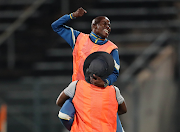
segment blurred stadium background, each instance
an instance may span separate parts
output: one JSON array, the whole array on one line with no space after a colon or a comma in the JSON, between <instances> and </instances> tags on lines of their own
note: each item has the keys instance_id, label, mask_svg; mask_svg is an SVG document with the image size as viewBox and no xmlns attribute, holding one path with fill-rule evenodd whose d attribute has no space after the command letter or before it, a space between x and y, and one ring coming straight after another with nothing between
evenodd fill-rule
<instances>
[{"instance_id":1,"label":"blurred stadium background","mask_svg":"<svg viewBox=\"0 0 180 132\"><path fill-rule=\"evenodd\" d=\"M61 124L57 117L59 107L54 104L59 93L71 82L72 66L72 51L69 45L51 29L51 23L66 13L71 13L81 6L89 12L86 15L68 23L68 25L79 31L86 33L91 33L90 25L93 18L99 15L104 15L109 17L111 21L112 29L109 39L115 43L119 48L121 66L119 80L115 83L120 89L122 94L126 100L128 111L125 115L120 116L123 125L126 132L180 132L180 106L179 102L180 98L180 0L83 0L1 0L0 3L0 103L1 107L0 122L0 132L65 132L64 128Z\"/></svg>"}]
</instances>

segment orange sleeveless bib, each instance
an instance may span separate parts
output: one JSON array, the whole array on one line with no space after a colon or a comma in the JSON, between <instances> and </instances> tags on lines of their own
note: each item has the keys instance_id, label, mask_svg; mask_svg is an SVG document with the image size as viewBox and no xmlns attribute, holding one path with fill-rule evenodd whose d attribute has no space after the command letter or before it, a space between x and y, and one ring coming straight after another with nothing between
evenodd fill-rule
<instances>
[{"instance_id":1,"label":"orange sleeveless bib","mask_svg":"<svg viewBox=\"0 0 180 132\"><path fill-rule=\"evenodd\" d=\"M73 52L73 70L72 81L79 80L85 80L84 74L83 71L83 66L84 62L87 57L88 56L92 53L98 51L102 51L106 52L110 54L111 53L113 49L117 49L118 47L110 41L109 41L106 43L102 45L94 44L90 39L88 34L80 33L78 37L77 38L75 46Z\"/></svg>"},{"instance_id":2,"label":"orange sleeveless bib","mask_svg":"<svg viewBox=\"0 0 180 132\"><path fill-rule=\"evenodd\" d=\"M112 86L108 86L105 88L101 88L88 83L87 82L83 80L79 80L76 86L76 91L74 97L72 101L76 110L72 127L71 128L71 132L116 132L117 121L116 123L117 116L118 104L118 103L116 99L116 95L115 88Z\"/></svg>"}]
</instances>

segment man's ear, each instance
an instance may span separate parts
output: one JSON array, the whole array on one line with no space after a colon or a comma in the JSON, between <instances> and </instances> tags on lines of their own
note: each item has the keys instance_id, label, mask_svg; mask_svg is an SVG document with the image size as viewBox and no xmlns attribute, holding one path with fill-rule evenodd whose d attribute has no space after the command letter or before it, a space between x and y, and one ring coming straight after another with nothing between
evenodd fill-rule
<instances>
[{"instance_id":1,"label":"man's ear","mask_svg":"<svg viewBox=\"0 0 180 132\"><path fill-rule=\"evenodd\" d=\"M94 29L97 29L97 24L95 25L94 23L93 27L94 25Z\"/></svg>"},{"instance_id":2,"label":"man's ear","mask_svg":"<svg viewBox=\"0 0 180 132\"><path fill-rule=\"evenodd\" d=\"M92 30L94 33L97 28L97 25L93 24L92 26Z\"/></svg>"}]
</instances>

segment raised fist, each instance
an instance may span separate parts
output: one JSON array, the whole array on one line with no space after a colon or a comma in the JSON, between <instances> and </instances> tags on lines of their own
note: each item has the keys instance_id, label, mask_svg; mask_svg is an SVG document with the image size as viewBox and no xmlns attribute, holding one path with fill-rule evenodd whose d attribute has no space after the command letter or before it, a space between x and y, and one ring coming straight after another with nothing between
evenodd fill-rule
<instances>
[{"instance_id":1,"label":"raised fist","mask_svg":"<svg viewBox=\"0 0 180 132\"><path fill-rule=\"evenodd\" d=\"M84 14L88 12L81 7L79 8L74 12L73 13L73 17L80 17L84 15Z\"/></svg>"}]
</instances>

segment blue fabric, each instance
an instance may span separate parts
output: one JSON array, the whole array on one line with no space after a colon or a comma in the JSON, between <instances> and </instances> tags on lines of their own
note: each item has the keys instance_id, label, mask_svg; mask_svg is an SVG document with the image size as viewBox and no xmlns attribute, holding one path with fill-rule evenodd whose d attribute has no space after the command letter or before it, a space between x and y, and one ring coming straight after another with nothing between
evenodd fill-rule
<instances>
[{"instance_id":1,"label":"blue fabric","mask_svg":"<svg viewBox=\"0 0 180 132\"><path fill-rule=\"evenodd\" d=\"M117 114L117 127L116 132L123 132L122 129L123 129L122 126L121 121L120 121L118 113Z\"/></svg>"},{"instance_id":2,"label":"blue fabric","mask_svg":"<svg viewBox=\"0 0 180 132\"><path fill-rule=\"evenodd\" d=\"M96 43L95 44L102 45L106 43L108 41L107 38L103 39L99 36L95 34L95 33L91 31L90 35L89 35L92 42ZM96 42L96 41L97 41L98 42Z\"/></svg>"},{"instance_id":3,"label":"blue fabric","mask_svg":"<svg viewBox=\"0 0 180 132\"><path fill-rule=\"evenodd\" d=\"M71 129L72 124L74 120L75 109L73 103L72 102L72 98L69 99L65 101L67 102L65 102L60 110L60 112L64 113L70 116L72 119L68 120L70 121L62 119L59 118L62 124L70 131ZM121 122L119 118L118 113L117 114L117 128L116 132L123 132L122 129L122 127Z\"/></svg>"},{"instance_id":4,"label":"blue fabric","mask_svg":"<svg viewBox=\"0 0 180 132\"><path fill-rule=\"evenodd\" d=\"M70 131L72 124L74 120L75 109L73 104L72 103L72 98L71 98L67 100L66 100L61 109L60 108L60 112L64 113L70 116L72 119L68 120L70 121L62 119L59 118L62 124Z\"/></svg>"},{"instance_id":5,"label":"blue fabric","mask_svg":"<svg viewBox=\"0 0 180 132\"><path fill-rule=\"evenodd\" d=\"M57 20L52 23L51 26L54 31L55 32L60 36L70 45L72 49L74 49L74 45L76 44L73 43L72 34L70 27L65 25L64 24L70 20L71 20L70 15L66 15L68 14L65 15L61 17ZM73 33L75 37L75 39L77 39L77 35L78 36L80 32L76 30L73 29Z\"/></svg>"}]
</instances>

